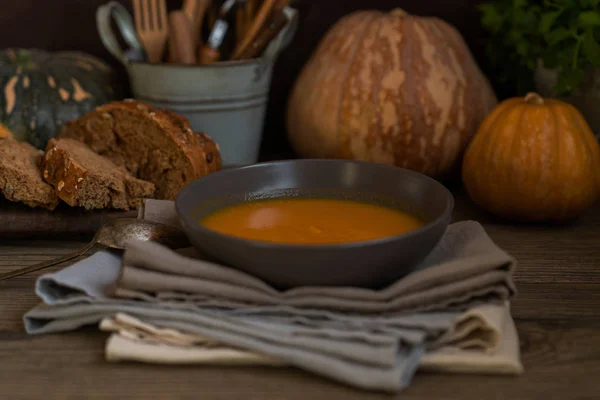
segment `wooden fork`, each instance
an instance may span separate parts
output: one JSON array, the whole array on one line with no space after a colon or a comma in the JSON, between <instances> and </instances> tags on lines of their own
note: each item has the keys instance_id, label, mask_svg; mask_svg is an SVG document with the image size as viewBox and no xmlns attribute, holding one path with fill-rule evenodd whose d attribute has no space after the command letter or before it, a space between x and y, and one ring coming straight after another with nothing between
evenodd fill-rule
<instances>
[{"instance_id":1,"label":"wooden fork","mask_svg":"<svg viewBox=\"0 0 600 400\"><path fill-rule=\"evenodd\" d=\"M166 0L133 0L133 4L135 23L137 33L146 51L148 62L153 63L157 63L161 61L165 48L168 35L168 23L166 9Z\"/></svg>"}]
</instances>

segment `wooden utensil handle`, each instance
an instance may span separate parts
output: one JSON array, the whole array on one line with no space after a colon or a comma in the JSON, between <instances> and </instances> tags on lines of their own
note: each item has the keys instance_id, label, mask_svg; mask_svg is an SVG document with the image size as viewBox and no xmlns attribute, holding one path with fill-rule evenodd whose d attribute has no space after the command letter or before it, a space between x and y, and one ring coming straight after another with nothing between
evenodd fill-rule
<instances>
[{"instance_id":1,"label":"wooden utensil handle","mask_svg":"<svg viewBox=\"0 0 600 400\"><path fill-rule=\"evenodd\" d=\"M202 64L209 64L220 61L220 51L212 48L208 46L205 46L201 47L198 55L199 63Z\"/></svg>"},{"instance_id":2,"label":"wooden utensil handle","mask_svg":"<svg viewBox=\"0 0 600 400\"><path fill-rule=\"evenodd\" d=\"M255 39L260 30L269 16L271 12L277 1L278 0L264 0L259 10L257 15L250 26L244 38L240 44L238 44L234 50L232 58L236 58L246 50L246 49Z\"/></svg>"},{"instance_id":3,"label":"wooden utensil handle","mask_svg":"<svg viewBox=\"0 0 600 400\"><path fill-rule=\"evenodd\" d=\"M242 40L245 33L245 9L240 7L236 9L235 14L235 29L236 43L241 43Z\"/></svg>"},{"instance_id":4,"label":"wooden utensil handle","mask_svg":"<svg viewBox=\"0 0 600 400\"><path fill-rule=\"evenodd\" d=\"M210 7L212 0L184 0L182 9L191 23L192 35L194 39L194 49L202 45L202 32L203 21L208 8Z\"/></svg>"},{"instance_id":5,"label":"wooden utensil handle","mask_svg":"<svg viewBox=\"0 0 600 400\"><path fill-rule=\"evenodd\" d=\"M189 20L183 11L177 10L169 13L168 21L169 19L169 31L168 36L169 40L168 44L169 52L169 57L168 61L172 63L187 64L196 64L195 48L194 45L195 41L193 35L191 24Z\"/></svg>"},{"instance_id":6,"label":"wooden utensil handle","mask_svg":"<svg viewBox=\"0 0 600 400\"><path fill-rule=\"evenodd\" d=\"M264 28L260 32L252 43L235 58L231 59L238 60L250 59L258 56L263 53L263 52L271 41L285 27L288 22L288 19L283 10L276 10L265 24Z\"/></svg>"}]
</instances>

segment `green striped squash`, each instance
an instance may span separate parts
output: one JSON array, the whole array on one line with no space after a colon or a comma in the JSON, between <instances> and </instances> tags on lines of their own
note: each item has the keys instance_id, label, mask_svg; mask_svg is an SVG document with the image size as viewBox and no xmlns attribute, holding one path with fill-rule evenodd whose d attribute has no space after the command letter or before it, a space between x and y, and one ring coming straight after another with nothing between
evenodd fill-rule
<instances>
[{"instance_id":1,"label":"green striped squash","mask_svg":"<svg viewBox=\"0 0 600 400\"><path fill-rule=\"evenodd\" d=\"M54 137L65 122L76 119L100 105L122 97L120 87L117 83L115 74L112 68L100 59L81 52L51 52L35 49L8 49L0 50L0 123L12 131L17 140L26 141L42 150L50 138Z\"/></svg>"}]
</instances>

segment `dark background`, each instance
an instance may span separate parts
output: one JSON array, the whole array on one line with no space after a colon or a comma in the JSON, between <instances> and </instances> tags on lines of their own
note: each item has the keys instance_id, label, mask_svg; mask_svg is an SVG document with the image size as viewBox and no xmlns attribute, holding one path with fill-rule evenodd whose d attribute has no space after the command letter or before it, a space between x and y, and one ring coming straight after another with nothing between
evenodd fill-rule
<instances>
[{"instance_id":1,"label":"dark background","mask_svg":"<svg viewBox=\"0 0 600 400\"><path fill-rule=\"evenodd\" d=\"M480 24L480 15L475 5L486 2L482 0L298 0L293 6L299 11L300 21L298 30L290 46L281 54L275 67L268 109L263 142L263 158L280 158L291 154L285 135L284 119L287 96L300 70L328 28L345 14L361 9L373 9L388 10L399 7L413 14L439 17L452 24L460 31L483 70L488 71L484 51L485 33ZM0 0L0 48L13 47L34 47L49 50L81 50L97 56L112 64L125 77L125 70L104 48L96 31L95 16L96 8L110 0ZM181 0L167 0L169 10L181 7ZM131 0L119 1L131 11Z\"/></svg>"}]
</instances>

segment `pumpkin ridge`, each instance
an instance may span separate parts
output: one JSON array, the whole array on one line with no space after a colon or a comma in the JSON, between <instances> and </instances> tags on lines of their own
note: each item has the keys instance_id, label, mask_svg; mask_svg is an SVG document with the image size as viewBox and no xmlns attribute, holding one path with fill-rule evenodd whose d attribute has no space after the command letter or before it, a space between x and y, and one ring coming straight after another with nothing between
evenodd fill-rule
<instances>
[{"instance_id":1,"label":"pumpkin ridge","mask_svg":"<svg viewBox=\"0 0 600 400\"><path fill-rule=\"evenodd\" d=\"M459 63L467 80L474 76L479 76L481 79L481 84L485 86L492 95L490 96L484 96L483 101L473 101L477 96L477 92L475 88L465 83L463 104L475 108L476 112L474 113L465 112L465 119L463 131L468 131L467 127L472 126L478 127L479 123L474 116L479 115L488 115L497 103L497 99L494 94L488 79L481 70L465 41L454 26L438 18L439 22L435 27L443 31L442 35L445 41L452 44L448 47L452 49L457 53L456 57L460 59L463 58L470 61L467 63ZM477 131L475 128L471 137L460 136L464 141L463 146L463 150Z\"/></svg>"},{"instance_id":2,"label":"pumpkin ridge","mask_svg":"<svg viewBox=\"0 0 600 400\"><path fill-rule=\"evenodd\" d=\"M382 87L382 79L386 68L380 67L377 72L377 76L375 80L375 84L372 92L373 104L375 108L374 113L377 120L378 131L381 132L383 131L383 123L382 118L383 114L378 100ZM388 16L385 14L382 15L378 16L379 22L379 26L375 36L376 43L382 40L381 33L382 33L384 24L387 23ZM385 147L385 137L382 137L382 147ZM369 138L372 135L368 134ZM376 141L376 138L373 139Z\"/></svg>"},{"instance_id":3,"label":"pumpkin ridge","mask_svg":"<svg viewBox=\"0 0 600 400\"><path fill-rule=\"evenodd\" d=\"M400 163L407 148L406 144L394 148L394 142L401 134L406 122L400 119L404 111L403 107L406 102L404 95L405 91L401 89L406 83L406 73L405 66L402 62L401 45L404 35L400 28L406 23L406 19L384 13L381 19L382 23L377 34L377 41L382 44L376 47L383 62L378 66L379 73L376 79L371 104L376 108L377 128L370 132L371 141L376 143L380 140L381 146L376 154L372 153L373 158L379 157L380 162L393 165ZM403 76L398 85L384 84L387 77L395 77L398 73ZM395 122L386 121L386 106L392 106L395 117L390 118ZM398 32L399 41L395 41L391 36L394 32Z\"/></svg>"},{"instance_id":4,"label":"pumpkin ridge","mask_svg":"<svg viewBox=\"0 0 600 400\"><path fill-rule=\"evenodd\" d=\"M467 77L479 76L482 86L483 84L492 96L484 96L483 101L476 102L465 100L465 103L477 109L477 113L465 113L473 120L472 125L479 125L475 119L474 115L488 115L494 109L498 102L488 78L482 71L481 67L476 60L465 41L456 27L438 18L437 19L441 22L438 27L442 27L445 32L444 36L445 40L452 43L452 47L455 51L459 52L462 57L466 58L470 62L460 64L464 68L464 72ZM476 98L475 88L471 87L470 85L466 85L465 95L469 94L469 97ZM466 127L470 125L467 120L465 122ZM466 90L471 88L471 91Z\"/></svg>"},{"instance_id":5,"label":"pumpkin ridge","mask_svg":"<svg viewBox=\"0 0 600 400\"><path fill-rule=\"evenodd\" d=\"M431 66L428 62L422 62L425 60L423 44L415 45L416 40L408 42L405 48L409 55L406 59L410 60L408 64L408 71L409 81L414 81L413 90L409 91L416 93L414 97L415 109L413 122L413 126L420 125L421 129L415 129L415 131L428 132L428 136L425 142L432 143L436 132L427 124L427 116L425 110L424 103L430 103L427 101L419 101L419 93L425 92L423 97L427 96L431 97L431 93L425 89L423 80L416 81L410 78L422 75L429 77ZM410 27L407 23L403 25L406 37L420 38L418 28L424 33L423 26L415 19ZM425 156L421 158L423 165L422 169L425 174L430 175L435 171L435 166L430 165L430 157ZM438 152L440 149L431 145L428 150L429 153ZM419 152L422 152L422 148L425 144L420 144ZM415 63L414 60L419 60L421 63ZM421 69L415 66L420 64ZM432 100L431 103L436 103Z\"/></svg>"},{"instance_id":6,"label":"pumpkin ridge","mask_svg":"<svg viewBox=\"0 0 600 400\"><path fill-rule=\"evenodd\" d=\"M460 116L460 108L464 109L465 96L467 95L464 82L459 78L460 74L467 75L468 71L462 69L459 64L454 62L459 55L451 53L453 49L458 44L453 42L453 46L439 46L439 43L447 43L451 36L445 37L439 27L448 25L436 17L431 23L427 23L415 22L426 35L434 38L433 42L437 43L436 47L436 55L448 69L456 78L454 90L450 94L451 100L444 119L444 123L439 144L436 149L438 154L431 158L437 161L432 168L432 173L436 174L444 170L450 170L451 166L455 164L456 159L463 153L468 141L464 136L464 132L465 128L461 129L458 117L453 119L453 115ZM458 136L457 150L449 151L448 147L453 144L452 137ZM438 107L439 119L444 115L444 107ZM454 156L453 160L447 157ZM456 133L453 136L451 132Z\"/></svg>"},{"instance_id":7,"label":"pumpkin ridge","mask_svg":"<svg viewBox=\"0 0 600 400\"><path fill-rule=\"evenodd\" d=\"M344 73L343 72L344 77L340 82L346 82L356 58L359 52L358 51L361 47L364 42L365 35L374 19L378 17L378 14L374 14L366 21L365 25L361 31L360 39L354 48L352 54L349 59L346 67ZM341 148L340 131L341 123L342 119L343 99L346 84L342 83L339 88L338 99L337 103L338 105L338 113L336 127L336 132L335 132L337 147L339 149Z\"/></svg>"},{"instance_id":8,"label":"pumpkin ridge","mask_svg":"<svg viewBox=\"0 0 600 400\"><path fill-rule=\"evenodd\" d=\"M406 93L411 93L413 96L409 96L404 100L409 100L410 104L403 105L411 107L413 111L412 120L412 132L430 132L427 128L425 121L425 115L423 107L419 102L417 94L421 87L413 77L419 76L419 70L414 67L414 59L422 59L421 48L416 46L414 40L408 40L402 48L404 52L402 59L407 61L405 66L406 76L405 82L406 86ZM414 27L406 23L401 24L403 37L414 37L417 35ZM421 158L422 164L421 170L426 174L429 174L429 164L427 158ZM415 135L411 133L410 140L407 144L410 149L412 143L416 143ZM408 167L409 159L407 156L402 166ZM424 140L429 141L431 137L428 137ZM417 148L411 150L417 151Z\"/></svg>"},{"instance_id":9,"label":"pumpkin ridge","mask_svg":"<svg viewBox=\"0 0 600 400\"><path fill-rule=\"evenodd\" d=\"M560 173L562 171L561 160L562 147L561 144L561 129L562 125L561 120L557 117L561 110L557 109L555 105L551 104L549 109L552 114L554 118L553 131L553 137L556 142L556 159L553 163L554 169L554 176L561 178ZM568 205L570 202L570 198L567 194L565 202ZM562 213L569 208L563 206L559 213Z\"/></svg>"},{"instance_id":10,"label":"pumpkin ridge","mask_svg":"<svg viewBox=\"0 0 600 400\"><path fill-rule=\"evenodd\" d=\"M498 168L493 164L498 162L494 158L494 152L498 147L503 130L503 125L496 123L491 126L488 134L489 136L487 143L484 142L484 145L481 150L482 155L484 160L493 160L491 165L492 171L496 180L500 178L498 175ZM497 115L497 120L510 119L511 115L514 111L514 108L506 107ZM483 174L477 174L479 179L477 184L482 185L485 179ZM487 168L491 167L488 163ZM493 194L497 196L499 194L495 193ZM485 147L486 143L487 147Z\"/></svg>"},{"instance_id":11,"label":"pumpkin ridge","mask_svg":"<svg viewBox=\"0 0 600 400\"><path fill-rule=\"evenodd\" d=\"M405 56L412 50L412 43L406 41L407 36L407 27L406 18L402 18L398 23L400 34L403 39L398 45L399 62L404 71L403 90L399 90L399 96L401 96L402 102L394 103L398 111L398 115L402 115L406 116L406 109L410 107L415 110L420 110L420 107L414 107L410 102L414 99L407 94L414 92L414 82L411 78L412 74L410 60L413 58ZM407 130L410 132L409 123L411 127L414 125L414 120L409 120L405 117L402 125L398 133L398 137L404 136L405 140L402 146L397 146L394 150L394 156L395 164L402 167L407 168L409 163L409 154L411 150L410 143L415 137L405 135ZM407 42L404 46L401 42Z\"/></svg>"},{"instance_id":12,"label":"pumpkin ridge","mask_svg":"<svg viewBox=\"0 0 600 400\"><path fill-rule=\"evenodd\" d=\"M545 160L535 150L529 160L525 161L530 163L532 167L533 173L529 175L537 176L537 178L533 184L534 193L541 193L540 198L552 196L554 191L552 187L552 169L547 164L553 160ZM533 113L535 109L536 114L533 119L533 124L536 121L547 121L547 123L553 126L555 131L558 123L556 116L552 109L541 107L531 107L531 103L526 103L523 105ZM541 142L547 139L548 134L542 129L537 127L537 137L535 138L535 142ZM535 205L529 204L530 209L535 209ZM547 157L551 157L549 153Z\"/></svg>"},{"instance_id":13,"label":"pumpkin ridge","mask_svg":"<svg viewBox=\"0 0 600 400\"><path fill-rule=\"evenodd\" d=\"M427 28L433 24L428 25L419 21L414 21L414 28L416 32L419 31L424 35L420 38L424 43L425 39L430 46L436 49L432 57L426 65L432 65L439 57L444 59L445 68L451 69L449 60L445 59L444 55L442 55L445 49L444 48L440 49L439 47L446 47L444 46L439 46L434 40L430 40L432 36L436 36ZM443 125L437 141L438 149L441 147L443 139L443 133L448 127L448 119L451 110L448 108L446 118L442 118ZM432 103L436 105L436 111L439 112L438 118L443 117L445 110L436 103L436 98L432 95L430 90L424 90L429 96ZM436 136L438 136L437 130L435 124L431 127L433 128L433 137L432 144L436 142ZM424 54L423 46L421 46L421 57L425 59ZM434 69L430 67L429 70L428 78L431 78L431 70ZM454 92L449 95L454 99ZM421 33L417 33L418 38ZM434 169L439 165L435 165Z\"/></svg>"},{"instance_id":14,"label":"pumpkin ridge","mask_svg":"<svg viewBox=\"0 0 600 400\"><path fill-rule=\"evenodd\" d=\"M503 156L504 159L511 159L512 161L509 168L503 168L504 175L502 178L504 182L514 182L516 177L520 170L514 160L516 156L522 157L522 148L523 144L521 136L518 132L523 132L526 126L528 106L524 103L518 107L519 113L515 124L511 133L510 143L507 147L509 154ZM513 186L515 190L513 190L512 196L522 197L524 188L523 182L518 182ZM525 207L529 207L528 203Z\"/></svg>"},{"instance_id":15,"label":"pumpkin ridge","mask_svg":"<svg viewBox=\"0 0 600 400\"><path fill-rule=\"evenodd\" d=\"M586 150L589 155L593 155L594 152L587 139L586 139L589 128L586 128L581 122L580 116L578 116L578 112L575 108L571 106L566 108L570 111L570 116L577 126L579 128L580 134L576 135L582 143L583 146ZM592 171L600 173L600 171L596 171L596 169L592 167ZM590 162L593 162L593 158L590 158ZM594 165L591 166L594 167Z\"/></svg>"},{"instance_id":16,"label":"pumpkin ridge","mask_svg":"<svg viewBox=\"0 0 600 400\"><path fill-rule=\"evenodd\" d=\"M485 167L480 167L483 169L487 169L495 181L499 181L497 162L498 162L494 157L494 151L497 147L498 139L501 136L503 128L500 124L492 125L487 133L488 136L488 140L483 142L479 151L481 154L478 158L485 160ZM476 190L477 196L479 202L486 207L489 207L490 205L485 196L481 196L480 190ZM484 174L477 173L477 187L482 187L486 180ZM509 118L511 111L509 107L500 112L497 118L501 120L502 117ZM471 166L471 168L477 168L477 158L475 160L475 166ZM498 195L494 191L494 196ZM494 188L490 190L493 192Z\"/></svg>"}]
</instances>

